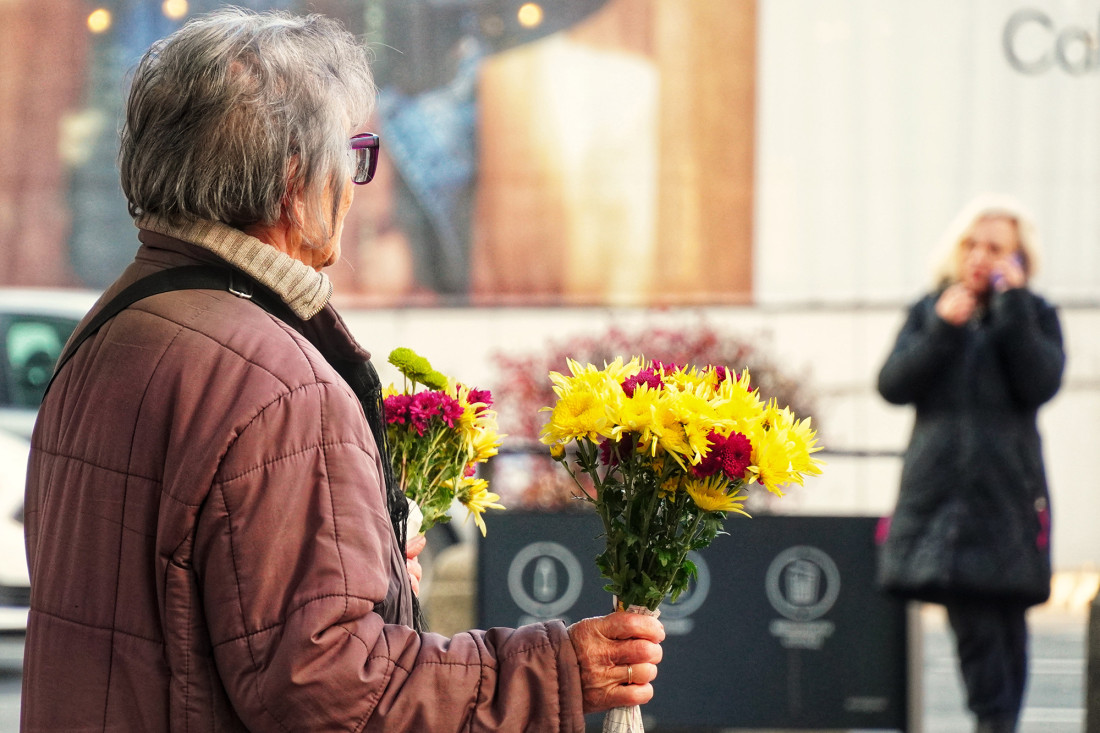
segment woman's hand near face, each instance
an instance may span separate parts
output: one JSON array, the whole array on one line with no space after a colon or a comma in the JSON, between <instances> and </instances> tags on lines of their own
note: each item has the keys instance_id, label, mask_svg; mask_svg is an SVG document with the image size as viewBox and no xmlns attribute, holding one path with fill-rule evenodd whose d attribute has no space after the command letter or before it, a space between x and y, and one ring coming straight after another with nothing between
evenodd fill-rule
<instances>
[{"instance_id":1,"label":"woman's hand near face","mask_svg":"<svg viewBox=\"0 0 1100 733\"><path fill-rule=\"evenodd\" d=\"M600 712L615 707L625 707L644 704L653 697L652 681L657 675L657 664L661 661L663 653L659 643L664 639L664 628L655 617L619 611L602 617L584 619L569 627L569 635L580 665L584 713Z\"/></svg>"},{"instance_id":2,"label":"woman's hand near face","mask_svg":"<svg viewBox=\"0 0 1100 733\"><path fill-rule=\"evenodd\" d=\"M1026 283L1026 276L1018 255L1014 255L1002 258L994 267L990 283L995 291L1000 292L1011 289L1023 287Z\"/></svg>"},{"instance_id":3,"label":"woman's hand near face","mask_svg":"<svg viewBox=\"0 0 1100 733\"><path fill-rule=\"evenodd\" d=\"M977 306L977 297L972 291L960 283L956 283L946 288L937 301L935 308L937 315L945 321L955 326L960 326L966 323L972 316Z\"/></svg>"}]
</instances>

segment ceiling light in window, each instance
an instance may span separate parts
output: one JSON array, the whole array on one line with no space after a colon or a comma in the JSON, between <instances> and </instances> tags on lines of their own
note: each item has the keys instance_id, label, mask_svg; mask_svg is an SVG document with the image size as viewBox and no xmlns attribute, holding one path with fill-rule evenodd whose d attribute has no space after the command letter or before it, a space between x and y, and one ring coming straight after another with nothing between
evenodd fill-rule
<instances>
[{"instance_id":1,"label":"ceiling light in window","mask_svg":"<svg viewBox=\"0 0 1100 733\"><path fill-rule=\"evenodd\" d=\"M98 34L102 33L109 29L112 23L112 18L110 12L104 8L98 8L90 13L86 21L88 29L93 33Z\"/></svg>"},{"instance_id":2,"label":"ceiling light in window","mask_svg":"<svg viewBox=\"0 0 1100 733\"><path fill-rule=\"evenodd\" d=\"M187 15L189 8L187 0L165 0L162 4L162 11L165 16L172 20L179 20L183 18Z\"/></svg>"},{"instance_id":3,"label":"ceiling light in window","mask_svg":"<svg viewBox=\"0 0 1100 733\"><path fill-rule=\"evenodd\" d=\"M532 2L527 2L520 7L517 13L517 18L521 26L528 28L534 28L538 26L542 23L544 13L542 8L538 3Z\"/></svg>"}]
</instances>

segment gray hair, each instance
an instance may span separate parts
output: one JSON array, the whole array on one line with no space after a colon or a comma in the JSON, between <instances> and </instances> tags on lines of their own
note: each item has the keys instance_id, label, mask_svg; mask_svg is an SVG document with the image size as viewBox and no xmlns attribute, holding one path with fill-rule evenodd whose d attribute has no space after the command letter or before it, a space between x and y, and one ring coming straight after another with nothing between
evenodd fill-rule
<instances>
[{"instance_id":1,"label":"gray hair","mask_svg":"<svg viewBox=\"0 0 1100 733\"><path fill-rule=\"evenodd\" d=\"M134 74L121 135L120 165L122 186L132 216L155 214L177 224L195 220L213 220L238 228L258 223L273 225L285 208L292 222L304 232L307 244L323 245L335 228L339 204L350 181L353 163L348 151L348 133L366 123L377 96L365 48L335 21L319 15L293 16L279 12L257 13L237 8L227 8L196 18L146 51ZM299 196L304 203L304 212L287 203Z\"/></svg>"}]
</instances>

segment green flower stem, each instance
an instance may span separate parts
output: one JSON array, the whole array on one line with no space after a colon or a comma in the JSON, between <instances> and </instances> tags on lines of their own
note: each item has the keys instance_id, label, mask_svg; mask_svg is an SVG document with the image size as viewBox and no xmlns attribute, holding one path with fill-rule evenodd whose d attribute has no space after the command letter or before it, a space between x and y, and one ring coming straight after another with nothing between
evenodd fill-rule
<instances>
[{"instance_id":1,"label":"green flower stem","mask_svg":"<svg viewBox=\"0 0 1100 733\"><path fill-rule=\"evenodd\" d=\"M689 579L684 566L689 552L706 529L708 513L698 511L689 495L679 488L668 496L661 496L661 487L677 476L677 471L666 461L659 474L644 456L633 455L612 466L602 466L599 459L599 445L594 441L582 437L576 440L575 460L562 460L563 464L585 499L594 504L600 517L607 542L605 552L598 558L603 574L609 581L607 588L625 605L639 605L655 610L668 594L681 592ZM585 491L579 473L585 473L594 483L595 499Z\"/></svg>"},{"instance_id":2,"label":"green flower stem","mask_svg":"<svg viewBox=\"0 0 1100 733\"><path fill-rule=\"evenodd\" d=\"M418 503L424 513L426 530L436 523L447 520L446 513L450 506L453 493L443 484L448 481L458 482L466 465L468 453L455 446L451 431L443 425L435 425L423 436L419 436L421 452L413 451L411 436L398 433L390 441L392 445L398 446L397 455L401 485L408 496Z\"/></svg>"},{"instance_id":3,"label":"green flower stem","mask_svg":"<svg viewBox=\"0 0 1100 733\"><path fill-rule=\"evenodd\" d=\"M676 568L681 569L685 561L686 557L692 546L697 533L702 522L707 513L700 511L695 517L690 530L686 534L688 541L683 543L681 547L681 552L676 564ZM662 597L670 592L672 584L676 581L674 574L666 586L663 590Z\"/></svg>"},{"instance_id":4,"label":"green flower stem","mask_svg":"<svg viewBox=\"0 0 1100 733\"><path fill-rule=\"evenodd\" d=\"M592 478L596 492L596 497L593 501L597 508L604 527L605 536L610 536L611 528L605 500L607 490L608 478L606 474L601 477L597 467L598 461L598 447L592 441L585 439L577 441L578 451L578 461L581 465L584 472ZM581 495L586 495L583 486L570 468L570 472L581 491Z\"/></svg>"},{"instance_id":5,"label":"green flower stem","mask_svg":"<svg viewBox=\"0 0 1100 733\"><path fill-rule=\"evenodd\" d=\"M650 496L649 507L645 514L645 522L642 531L641 540L642 538L642 547L647 547L649 543L649 528L655 524L656 513L660 498L660 487L665 477L663 476L658 479L658 484Z\"/></svg>"}]
</instances>

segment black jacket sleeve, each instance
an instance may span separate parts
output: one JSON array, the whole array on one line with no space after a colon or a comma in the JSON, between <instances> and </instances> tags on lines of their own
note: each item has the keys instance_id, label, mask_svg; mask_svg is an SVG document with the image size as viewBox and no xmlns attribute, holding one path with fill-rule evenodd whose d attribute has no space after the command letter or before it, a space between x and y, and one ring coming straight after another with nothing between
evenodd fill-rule
<instances>
[{"instance_id":1,"label":"black jacket sleeve","mask_svg":"<svg viewBox=\"0 0 1100 733\"><path fill-rule=\"evenodd\" d=\"M1052 398L1060 387L1065 363L1062 333L1056 310L1039 296L1023 288L1009 290L994 297L991 303L992 332L1014 396L1025 406L1035 408Z\"/></svg>"},{"instance_id":2,"label":"black jacket sleeve","mask_svg":"<svg viewBox=\"0 0 1100 733\"><path fill-rule=\"evenodd\" d=\"M959 358L959 347L965 336L965 327L957 327L945 321L934 312L937 295L928 295L912 306L890 354L880 371L878 379L878 391L890 403L901 405L915 402L936 382L936 376L954 359Z\"/></svg>"}]
</instances>

